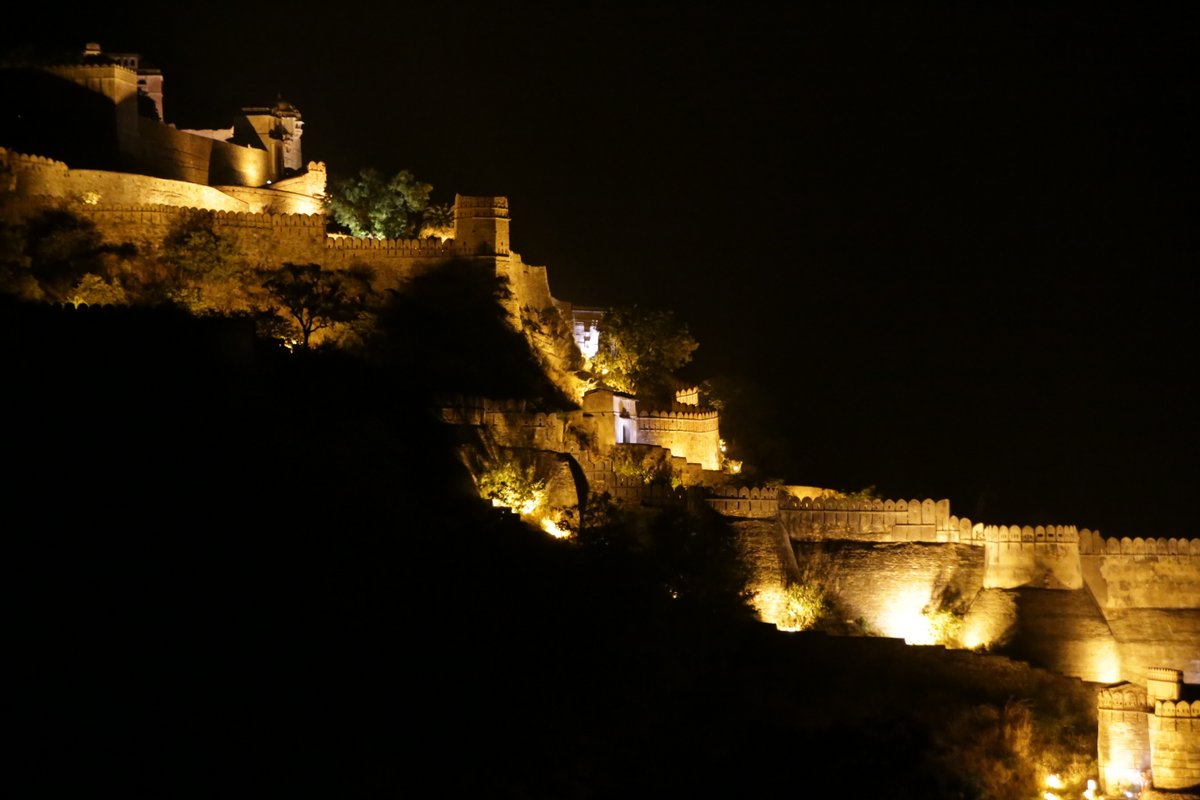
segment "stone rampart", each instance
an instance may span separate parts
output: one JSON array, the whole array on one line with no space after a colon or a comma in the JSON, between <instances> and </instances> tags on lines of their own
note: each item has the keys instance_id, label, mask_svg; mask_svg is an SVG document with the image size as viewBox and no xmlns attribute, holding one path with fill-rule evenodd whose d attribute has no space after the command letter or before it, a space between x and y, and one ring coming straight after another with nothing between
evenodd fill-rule
<instances>
[{"instance_id":1,"label":"stone rampart","mask_svg":"<svg viewBox=\"0 0 1200 800\"><path fill-rule=\"evenodd\" d=\"M949 604L968 602L982 589L985 565L981 548L965 543L881 542L809 539L791 541L796 561L803 574L819 581L848 621L861 619L869 629L886 636L903 638L915 644L931 644L934 638L927 614Z\"/></svg>"},{"instance_id":2,"label":"stone rampart","mask_svg":"<svg viewBox=\"0 0 1200 800\"><path fill-rule=\"evenodd\" d=\"M1155 702L1153 715L1149 719L1149 736L1152 755L1152 772L1154 789L1175 790L1194 789L1200 787L1200 701L1191 702L1166 700Z\"/></svg>"},{"instance_id":3,"label":"stone rampart","mask_svg":"<svg viewBox=\"0 0 1200 800\"><path fill-rule=\"evenodd\" d=\"M988 567L985 588L1014 588L1024 586L1072 590L1082 588L1083 582L1078 546L1079 534L1075 526L1003 526L988 525L983 528Z\"/></svg>"},{"instance_id":4,"label":"stone rampart","mask_svg":"<svg viewBox=\"0 0 1200 800\"><path fill-rule=\"evenodd\" d=\"M636 421L638 443L657 445L670 449L673 454L684 457L687 461L701 464L705 470L720 470L720 449L719 416L715 411L684 412L680 411L639 411Z\"/></svg>"},{"instance_id":5,"label":"stone rampart","mask_svg":"<svg viewBox=\"0 0 1200 800\"><path fill-rule=\"evenodd\" d=\"M172 159L178 167L157 176L86 169L72 169L60 161L0 149L0 163L7 164L15 179L14 190L19 197L56 198L75 205L150 206L159 205L219 211L264 212L279 214L324 214L319 198L306 191L325 185L323 165L311 162L312 176L303 175L281 182L282 190L263 186L207 185L214 145L231 149L230 159L253 159L257 151L190 135L181 142L191 145L193 140L205 143L188 157L182 150ZM219 172L213 177L224 178L226 184L237 177L232 171L226 174ZM247 167L239 172L245 180Z\"/></svg>"},{"instance_id":6,"label":"stone rampart","mask_svg":"<svg viewBox=\"0 0 1200 800\"><path fill-rule=\"evenodd\" d=\"M1081 535L1079 542L1081 555L1129 556L1162 555L1200 556L1200 538L1188 539L1180 538L1104 537L1098 532L1088 532L1087 538Z\"/></svg>"},{"instance_id":7,"label":"stone rampart","mask_svg":"<svg viewBox=\"0 0 1200 800\"><path fill-rule=\"evenodd\" d=\"M1084 579L1100 606L1110 612L1128 609L1200 609L1200 539L1105 537L1096 532L1083 531L1080 536L1079 545Z\"/></svg>"},{"instance_id":8,"label":"stone rampart","mask_svg":"<svg viewBox=\"0 0 1200 800\"><path fill-rule=\"evenodd\" d=\"M712 495L705 498L706 505L724 516L757 519L772 518L777 515L779 507L779 489L772 487L744 487L723 486L714 488Z\"/></svg>"},{"instance_id":9,"label":"stone rampart","mask_svg":"<svg viewBox=\"0 0 1200 800\"><path fill-rule=\"evenodd\" d=\"M1132 785L1148 772L1151 766L1151 748L1148 721L1148 702L1145 690L1131 684L1101 689L1098 693L1098 754L1101 788L1107 794L1116 793L1121 785Z\"/></svg>"},{"instance_id":10,"label":"stone rampart","mask_svg":"<svg viewBox=\"0 0 1200 800\"><path fill-rule=\"evenodd\" d=\"M970 520L951 515L949 500L865 500L826 498L797 498L788 496L780 501L779 511L780 521L791 538L799 540L843 539L878 542L909 541L982 544L982 526L973 526Z\"/></svg>"},{"instance_id":11,"label":"stone rampart","mask_svg":"<svg viewBox=\"0 0 1200 800\"><path fill-rule=\"evenodd\" d=\"M258 214L229 211L212 211L213 231L233 243L240 257L251 267L274 268L285 262L304 263L321 261L325 251L324 217L317 215ZM188 215L209 210L162 205L84 205L77 210L93 221L105 239L114 243L131 242L148 251L156 251L168 233Z\"/></svg>"},{"instance_id":12,"label":"stone rampart","mask_svg":"<svg viewBox=\"0 0 1200 800\"><path fill-rule=\"evenodd\" d=\"M548 413L535 410L524 399L495 399L479 397L458 397L444 400L439 407L442 420L452 425L486 427L491 435L504 446L563 451L567 449L565 441L567 427L578 414L574 412Z\"/></svg>"},{"instance_id":13,"label":"stone rampart","mask_svg":"<svg viewBox=\"0 0 1200 800\"><path fill-rule=\"evenodd\" d=\"M448 259L458 256L459 252L454 240L443 242L437 239L406 239L398 240L363 238L344 236L326 236L324 240L323 251L315 260L331 268L346 268L357 265L368 266L375 270L377 277L376 286L380 289L398 289L411 278L444 263Z\"/></svg>"},{"instance_id":14,"label":"stone rampart","mask_svg":"<svg viewBox=\"0 0 1200 800\"><path fill-rule=\"evenodd\" d=\"M142 169L159 177L207 185L228 184L251 187L264 186L279 176L274 168L270 153L263 149L234 144L180 130L149 118L141 117L139 123L140 152L138 161Z\"/></svg>"}]
</instances>

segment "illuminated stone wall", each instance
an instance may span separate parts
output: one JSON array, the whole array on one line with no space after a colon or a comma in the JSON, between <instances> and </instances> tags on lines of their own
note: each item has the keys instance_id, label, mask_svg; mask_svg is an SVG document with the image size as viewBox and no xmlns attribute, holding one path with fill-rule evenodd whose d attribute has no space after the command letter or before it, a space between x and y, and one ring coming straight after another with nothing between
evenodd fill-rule
<instances>
[{"instance_id":1,"label":"illuminated stone wall","mask_svg":"<svg viewBox=\"0 0 1200 800\"><path fill-rule=\"evenodd\" d=\"M161 177L206 185L233 184L247 186L261 186L279 177L273 169L269 153L264 150L236 145L182 131L143 116L139 121L140 143L139 170Z\"/></svg>"},{"instance_id":2,"label":"illuminated stone wall","mask_svg":"<svg viewBox=\"0 0 1200 800\"><path fill-rule=\"evenodd\" d=\"M724 516L751 519L759 519L776 518L779 508L779 488L763 487L744 487L722 486L714 489L712 496L706 498L706 505Z\"/></svg>"},{"instance_id":3,"label":"illuminated stone wall","mask_svg":"<svg viewBox=\"0 0 1200 800\"><path fill-rule=\"evenodd\" d=\"M1083 586L1078 543L1078 533L1074 526L988 526L983 528L988 570L986 584L987 588L1013 588L1023 586L1060 589L1078 589Z\"/></svg>"},{"instance_id":4,"label":"illuminated stone wall","mask_svg":"<svg viewBox=\"0 0 1200 800\"><path fill-rule=\"evenodd\" d=\"M862 618L872 630L886 636L920 640L924 611L939 609L944 601L969 603L982 588L984 573L983 549L966 544L941 544L912 542L872 543L856 541L793 541L793 548L800 570L818 576L827 594L833 595L848 622Z\"/></svg>"},{"instance_id":5,"label":"illuminated stone wall","mask_svg":"<svg viewBox=\"0 0 1200 800\"><path fill-rule=\"evenodd\" d=\"M684 457L688 462L699 463L706 470L720 470L720 449L719 416L716 412L648 412L639 410L637 418L637 439L639 443L652 444L668 448L675 455Z\"/></svg>"},{"instance_id":6,"label":"illuminated stone wall","mask_svg":"<svg viewBox=\"0 0 1200 800\"><path fill-rule=\"evenodd\" d=\"M130 206L160 205L224 211L292 213L324 213L319 198L325 184L325 166L314 163L309 165L313 175L304 174L280 183L280 190L249 187L214 187L201 182L98 170L70 169L65 163L42 157L10 152L0 147L0 161L7 165L15 180L14 190L18 197L45 202L60 200L70 204ZM194 165L196 172L207 169L206 163ZM260 152L234 148L249 153Z\"/></svg>"},{"instance_id":7,"label":"illuminated stone wall","mask_svg":"<svg viewBox=\"0 0 1200 800\"><path fill-rule=\"evenodd\" d=\"M1100 690L1098 694L1098 759L1101 788L1106 794L1116 794L1120 787L1140 785L1151 766L1151 748L1148 721L1148 707L1145 689L1127 683L1122 685Z\"/></svg>"},{"instance_id":8,"label":"illuminated stone wall","mask_svg":"<svg viewBox=\"0 0 1200 800\"><path fill-rule=\"evenodd\" d=\"M1153 784L1156 789L1177 790L1200 787L1200 700L1189 703L1185 700L1176 701L1155 701L1154 713L1149 719L1149 735L1152 754L1152 768Z\"/></svg>"},{"instance_id":9,"label":"illuminated stone wall","mask_svg":"<svg viewBox=\"0 0 1200 800\"><path fill-rule=\"evenodd\" d=\"M1102 613L1086 589L1067 590L1023 587L1014 589L988 591L1005 591L1013 601L1015 611L1013 628L1005 644L1005 653L1038 666L1095 683L1112 684L1126 677L1121 669L1120 645Z\"/></svg>"},{"instance_id":10,"label":"illuminated stone wall","mask_svg":"<svg viewBox=\"0 0 1200 800\"><path fill-rule=\"evenodd\" d=\"M793 539L825 539L834 538L877 542L910 541L967 543L983 544L983 528L972 525L969 519L957 517L951 514L949 500L855 500L831 498L799 498L788 496L780 504L780 522Z\"/></svg>"},{"instance_id":11,"label":"illuminated stone wall","mask_svg":"<svg viewBox=\"0 0 1200 800\"><path fill-rule=\"evenodd\" d=\"M572 425L577 427L582 424L582 414L578 412L546 413L533 410L530 403L522 399L496 399L480 397L456 397L445 400L441 405L441 416L443 421L453 425L486 428L490 436L498 443L507 447L533 448L542 450L571 451L567 430Z\"/></svg>"},{"instance_id":12,"label":"illuminated stone wall","mask_svg":"<svg viewBox=\"0 0 1200 800\"><path fill-rule=\"evenodd\" d=\"M474 255L507 255L510 251L508 199L504 197L483 197L455 195L455 238L463 253Z\"/></svg>"},{"instance_id":13,"label":"illuminated stone wall","mask_svg":"<svg viewBox=\"0 0 1200 800\"><path fill-rule=\"evenodd\" d=\"M1200 539L1106 538L1096 533L1080 538L1080 548L1083 570L1090 588L1100 604L1107 609L1148 608L1200 608Z\"/></svg>"}]
</instances>

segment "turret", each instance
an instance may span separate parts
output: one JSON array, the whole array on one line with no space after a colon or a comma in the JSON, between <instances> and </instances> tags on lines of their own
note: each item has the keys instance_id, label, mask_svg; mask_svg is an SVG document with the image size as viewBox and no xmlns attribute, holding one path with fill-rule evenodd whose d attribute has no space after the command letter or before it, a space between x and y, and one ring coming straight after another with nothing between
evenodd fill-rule
<instances>
[{"instance_id":1,"label":"turret","mask_svg":"<svg viewBox=\"0 0 1200 800\"><path fill-rule=\"evenodd\" d=\"M482 197L455 195L455 240L461 252L480 255L508 255L510 251L508 201L506 197Z\"/></svg>"}]
</instances>

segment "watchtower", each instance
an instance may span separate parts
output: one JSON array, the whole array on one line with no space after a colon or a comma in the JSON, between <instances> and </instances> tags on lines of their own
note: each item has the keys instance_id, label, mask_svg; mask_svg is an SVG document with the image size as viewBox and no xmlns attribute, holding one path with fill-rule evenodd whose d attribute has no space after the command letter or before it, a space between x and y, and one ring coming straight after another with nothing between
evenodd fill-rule
<instances>
[{"instance_id":1,"label":"watchtower","mask_svg":"<svg viewBox=\"0 0 1200 800\"><path fill-rule=\"evenodd\" d=\"M455 195L455 240L461 252L478 255L509 255L510 250L508 201L506 197L486 197Z\"/></svg>"}]
</instances>

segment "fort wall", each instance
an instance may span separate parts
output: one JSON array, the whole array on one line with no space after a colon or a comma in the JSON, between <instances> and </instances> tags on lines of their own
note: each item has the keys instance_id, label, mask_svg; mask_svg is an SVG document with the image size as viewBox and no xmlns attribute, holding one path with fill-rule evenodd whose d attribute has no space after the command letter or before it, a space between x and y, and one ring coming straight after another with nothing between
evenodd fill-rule
<instances>
[{"instance_id":1,"label":"fort wall","mask_svg":"<svg viewBox=\"0 0 1200 800\"><path fill-rule=\"evenodd\" d=\"M988 567L986 588L1013 588L1023 586L1075 590L1083 586L1078 544L1078 532L1074 526L1000 526L988 525L983 528Z\"/></svg>"},{"instance_id":2,"label":"fort wall","mask_svg":"<svg viewBox=\"0 0 1200 800\"><path fill-rule=\"evenodd\" d=\"M1155 702L1153 715L1149 717L1149 736L1152 759L1153 784L1156 789L1169 790L1193 789L1200 786L1200 702L1162 700Z\"/></svg>"},{"instance_id":3,"label":"fort wall","mask_svg":"<svg viewBox=\"0 0 1200 800\"><path fill-rule=\"evenodd\" d=\"M179 130L143 116L139 121L139 139L140 143L139 164L141 169L159 177L207 185L232 184L254 187L263 185L277 176L273 171L268 152L264 150L232 144Z\"/></svg>"},{"instance_id":4,"label":"fort wall","mask_svg":"<svg viewBox=\"0 0 1200 800\"><path fill-rule=\"evenodd\" d=\"M720 450L719 415L715 412L649 412L639 410L637 418L637 442L665 447L690 462L699 463L705 470L720 470Z\"/></svg>"},{"instance_id":5,"label":"fort wall","mask_svg":"<svg viewBox=\"0 0 1200 800\"><path fill-rule=\"evenodd\" d=\"M713 494L705 499L706 504L715 511L723 516L750 519L764 519L773 518L777 515L779 506L779 489L769 487L744 487L723 486L714 488Z\"/></svg>"},{"instance_id":6,"label":"fort wall","mask_svg":"<svg viewBox=\"0 0 1200 800\"><path fill-rule=\"evenodd\" d=\"M1119 787L1140 783L1151 768L1151 747L1147 716L1147 698L1145 690L1130 683L1100 690L1098 694L1098 756L1101 788L1107 794L1116 794Z\"/></svg>"},{"instance_id":7,"label":"fort wall","mask_svg":"<svg viewBox=\"0 0 1200 800\"><path fill-rule=\"evenodd\" d=\"M847 620L863 619L868 628L886 636L904 638L913 643L928 644L933 640L924 614L960 602L967 604L982 590L985 570L983 549L969 544L954 543L835 541L806 540L793 542L795 557L802 570L819 577L828 595L832 595Z\"/></svg>"},{"instance_id":8,"label":"fort wall","mask_svg":"<svg viewBox=\"0 0 1200 800\"><path fill-rule=\"evenodd\" d=\"M951 514L949 500L862 500L827 498L798 498L787 496L780 501L779 513L781 525L793 539L842 539L877 542L909 541L983 544L983 527L972 525L969 519L956 517Z\"/></svg>"}]
</instances>

